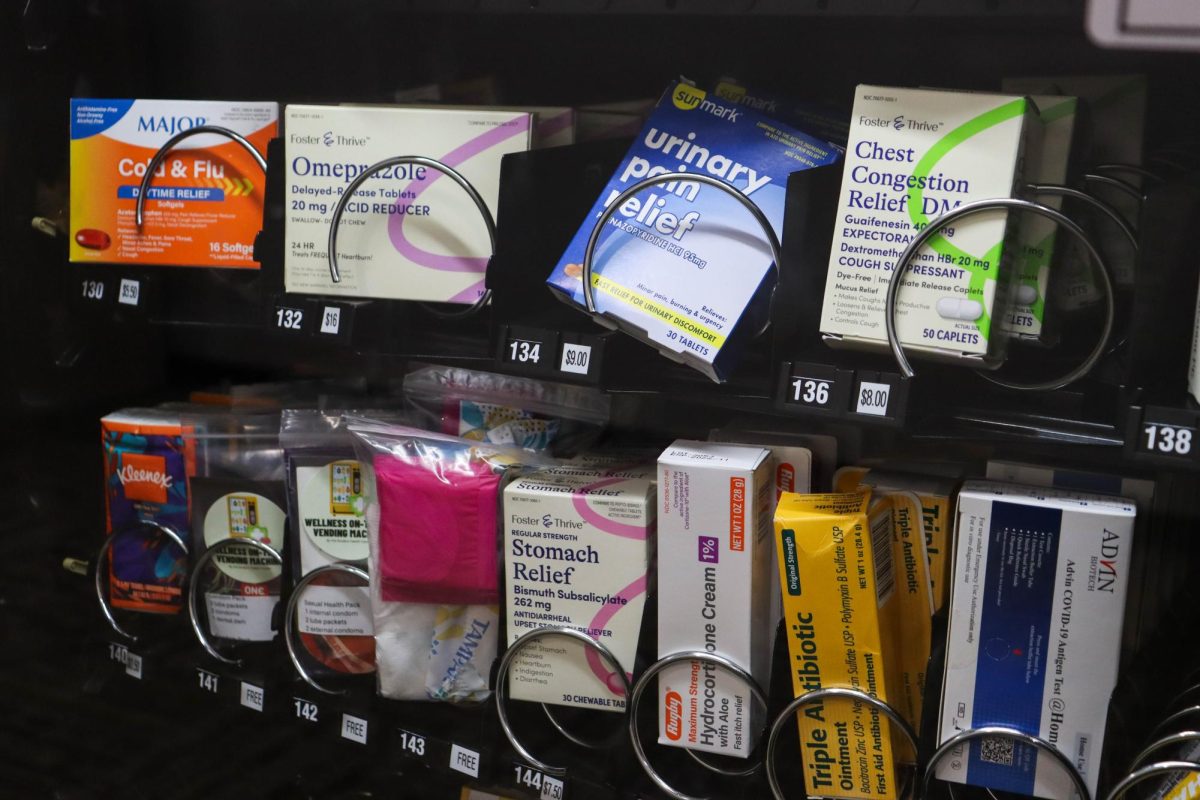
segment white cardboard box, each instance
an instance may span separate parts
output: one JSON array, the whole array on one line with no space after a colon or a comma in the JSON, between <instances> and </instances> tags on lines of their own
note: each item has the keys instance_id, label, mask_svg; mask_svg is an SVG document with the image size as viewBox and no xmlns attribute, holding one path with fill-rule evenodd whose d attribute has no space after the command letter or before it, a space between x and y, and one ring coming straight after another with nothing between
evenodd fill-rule
<instances>
[{"instance_id":1,"label":"white cardboard box","mask_svg":"<svg viewBox=\"0 0 1200 800\"><path fill-rule=\"evenodd\" d=\"M326 251L333 210L349 183L370 166L390 157L413 155L439 160L461 173L477 190L494 217L498 200L501 159L506 154L530 149L532 116L529 112L390 107L290 105L285 112L286 201L284 270L286 292L472 304L483 294L485 269L491 252L486 226L469 194L442 173L424 166L400 165L376 173L355 192L341 220L338 242L340 282L332 282Z\"/></svg>"},{"instance_id":2,"label":"white cardboard box","mask_svg":"<svg viewBox=\"0 0 1200 800\"><path fill-rule=\"evenodd\" d=\"M1011 484L971 481L959 493L955 556L946 662L939 725L939 743L961 730L996 724L1013 727L1048 741L1075 763L1095 795L1110 695L1116 683L1136 507L1132 500ZM1048 798L1068 797L1072 793L1070 780L1057 764L1026 746L995 738L963 745L967 751L945 759L938 768L937 778Z\"/></svg>"},{"instance_id":3,"label":"white cardboard box","mask_svg":"<svg viewBox=\"0 0 1200 800\"><path fill-rule=\"evenodd\" d=\"M658 632L660 657L684 651L705 651L729 658L751 674L765 691L768 687L774 627L769 616L775 488L771 450L764 448L679 440L660 455L658 462L659 501L658 518ZM715 666L696 662L679 664L660 672L658 683L659 743L745 758L753 749L763 713L742 681Z\"/></svg>"}]
</instances>

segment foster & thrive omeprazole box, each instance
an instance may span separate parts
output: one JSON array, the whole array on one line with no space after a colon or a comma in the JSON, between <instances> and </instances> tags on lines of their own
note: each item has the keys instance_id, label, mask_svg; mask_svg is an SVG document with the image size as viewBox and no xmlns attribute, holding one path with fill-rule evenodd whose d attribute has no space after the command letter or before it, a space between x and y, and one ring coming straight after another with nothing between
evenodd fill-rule
<instances>
[{"instance_id":1,"label":"foster & thrive omeprazole box","mask_svg":"<svg viewBox=\"0 0 1200 800\"><path fill-rule=\"evenodd\" d=\"M960 730L998 724L1036 735L1061 751L1080 771L1094 797L1097 787L1110 696L1116 683L1136 507L1133 501L1108 496L972 480L959 493L953 582L938 741L944 742ZM939 764L937 778L1046 798L1069 797L1072 782L1058 764L1029 746L997 738L971 742Z\"/></svg>"},{"instance_id":2,"label":"foster & thrive omeprazole box","mask_svg":"<svg viewBox=\"0 0 1200 800\"><path fill-rule=\"evenodd\" d=\"M286 199L284 277L287 292L467 304L474 304L485 291L484 278L491 251L486 225L470 195L440 171L421 165L405 164L385 168L368 177L347 203L339 228L338 251L339 282L333 283L326 254L333 210L348 185L371 166L387 158L410 155L432 158L456 170L475 188L494 217L498 200L501 158L506 154L529 150L534 116L526 111L365 106L325 106L289 105L285 111Z\"/></svg>"},{"instance_id":3,"label":"foster & thrive omeprazole box","mask_svg":"<svg viewBox=\"0 0 1200 800\"><path fill-rule=\"evenodd\" d=\"M147 193L142 229L136 226L135 207L143 175L158 149L172 137L191 128L207 125L223 127L242 135L262 154L278 131L278 104L263 102L102 99L72 99L70 103L70 260L74 262L243 268L258 268L252 256L254 239L262 227L265 176L251 155L235 142L217 134L198 134L179 142L158 168Z\"/></svg>"},{"instance_id":4,"label":"foster & thrive omeprazole box","mask_svg":"<svg viewBox=\"0 0 1200 800\"><path fill-rule=\"evenodd\" d=\"M823 302L821 330L830 346L886 349L885 307L888 285L898 260L916 233L940 216L970 201L1012 197L1022 181L1025 138L1034 124L1031 104L1025 97L859 85L856 94ZM906 349L930 357L994 366L1003 361L1002 336L997 336L993 321L1009 304L1010 281L1002 268L1006 253L1006 212L999 210L960 220L940 230L914 257L903 277L895 311L897 336Z\"/></svg>"},{"instance_id":5,"label":"foster & thrive omeprazole box","mask_svg":"<svg viewBox=\"0 0 1200 800\"><path fill-rule=\"evenodd\" d=\"M658 657L696 650L727 657L752 675L765 692L768 686L775 621L770 618L771 525L775 494L771 451L765 448L679 440L661 454L658 461ZM743 758L752 753L764 714L743 681L710 663L691 661L664 668L657 681L659 743Z\"/></svg>"},{"instance_id":6,"label":"foster & thrive omeprazole box","mask_svg":"<svg viewBox=\"0 0 1200 800\"><path fill-rule=\"evenodd\" d=\"M775 512L774 525L793 689L795 696L824 687L845 687L857 689L900 708L903 694L898 653L896 574L893 558L892 501L884 499L873 502L870 491L847 494L783 495ZM891 725L878 710L846 701L835 700L809 704L798 716L806 791L809 797L864 798L894 798L898 796Z\"/></svg>"},{"instance_id":7,"label":"foster & thrive omeprazole box","mask_svg":"<svg viewBox=\"0 0 1200 800\"><path fill-rule=\"evenodd\" d=\"M774 285L771 250L749 211L717 187L682 181L649 187L623 202L610 218L595 250L591 282L599 321L645 339L666 356L694 367L714 380L725 380L736 356L730 337L753 334L751 318L760 325L770 287ZM781 235L788 174L837 161L841 153L828 143L681 81L669 87L548 278L548 285L564 302L586 310L581 268L588 240L603 211L624 191L647 177L685 171L717 179L739 190L761 210L777 236Z\"/></svg>"}]
</instances>

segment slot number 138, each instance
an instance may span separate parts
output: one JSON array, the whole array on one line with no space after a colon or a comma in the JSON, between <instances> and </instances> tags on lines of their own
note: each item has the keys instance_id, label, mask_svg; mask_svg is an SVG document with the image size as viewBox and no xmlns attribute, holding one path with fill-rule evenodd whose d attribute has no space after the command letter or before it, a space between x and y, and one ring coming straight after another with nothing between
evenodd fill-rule
<instances>
[{"instance_id":1,"label":"slot number 138","mask_svg":"<svg viewBox=\"0 0 1200 800\"><path fill-rule=\"evenodd\" d=\"M1194 431L1189 428L1179 428L1165 425L1153 424L1146 424L1143 430L1145 437L1145 450L1164 454L1186 456L1192 453Z\"/></svg>"}]
</instances>

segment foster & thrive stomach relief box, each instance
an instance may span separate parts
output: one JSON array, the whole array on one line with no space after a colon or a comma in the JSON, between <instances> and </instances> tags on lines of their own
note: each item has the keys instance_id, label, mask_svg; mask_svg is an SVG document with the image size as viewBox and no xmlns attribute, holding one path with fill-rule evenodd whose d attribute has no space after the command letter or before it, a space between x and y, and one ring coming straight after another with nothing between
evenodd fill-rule
<instances>
[{"instance_id":1,"label":"foster & thrive stomach relief box","mask_svg":"<svg viewBox=\"0 0 1200 800\"><path fill-rule=\"evenodd\" d=\"M486 227L471 197L459 186L435 169L409 164L386 168L366 179L349 202L340 223L338 246L339 283L332 282L326 254L332 213L347 185L372 165L390 157L412 155L433 158L460 172L476 189L494 216L498 199L501 157L530 149L532 116L529 112L427 108L289 105L285 112L286 199L284 272L287 292L469 304L482 297L490 247Z\"/></svg>"},{"instance_id":2,"label":"foster & thrive stomach relief box","mask_svg":"<svg viewBox=\"0 0 1200 800\"><path fill-rule=\"evenodd\" d=\"M117 99L72 99L70 105L70 262L241 268L258 268L252 256L254 239L262 227L264 176L253 157L234 141L216 134L199 134L182 140L161 163L147 192L142 229L137 229L135 205L145 171L158 149L176 134L205 125L224 127L242 135L262 154L278 131L278 104L266 102Z\"/></svg>"},{"instance_id":3,"label":"foster & thrive stomach relief box","mask_svg":"<svg viewBox=\"0 0 1200 800\"><path fill-rule=\"evenodd\" d=\"M592 286L599 321L645 339L667 357L685 363L717 381L727 378L735 358L734 333L748 337L762 321L769 290L774 284L771 252L764 235L747 209L716 187L682 181L649 187L624 202L610 218L594 252ZM548 280L551 290L567 303L586 310L582 281L582 264L587 243L599 216L622 192L645 178L672 172L688 172L715 178L739 190L762 211L777 236L781 235L787 178L791 172L836 162L841 155L833 145L681 81L670 86L575 235Z\"/></svg>"},{"instance_id":4,"label":"foster & thrive stomach relief box","mask_svg":"<svg viewBox=\"0 0 1200 800\"><path fill-rule=\"evenodd\" d=\"M1116 682L1136 508L1132 500L1011 484L971 481L959 493L954 570L938 742L944 742L960 730L998 724L1035 735L1057 748L1077 766L1095 797L1110 695ZM937 778L1046 798L1071 797L1073 786L1061 766L1031 747L997 737L971 742L939 764Z\"/></svg>"},{"instance_id":5,"label":"foster & thrive stomach relief box","mask_svg":"<svg viewBox=\"0 0 1200 800\"><path fill-rule=\"evenodd\" d=\"M750 673L764 690L768 690L775 621L770 615L773 510L775 495L772 452L765 448L680 440L665 450L658 459L658 657L686 651L708 652L728 658ZM692 660L663 669L657 680L659 743L743 758L753 751L764 713L743 681L712 664Z\"/></svg>"},{"instance_id":6,"label":"foster & thrive stomach relief box","mask_svg":"<svg viewBox=\"0 0 1200 800\"><path fill-rule=\"evenodd\" d=\"M875 349L887 348L885 309L888 285L897 262L916 233L940 216L970 201L1013 197L1022 179L1025 136L1032 127L1032 105L1025 97L860 85L856 92L823 303L821 330L830 346ZM959 220L941 230L916 255L903 277L895 314L898 339L912 353L954 361L967 360L979 366L995 366L1003 361L1002 341L993 324L1009 305L1009 281L1002 266L1006 255L1006 212L999 210Z\"/></svg>"}]
</instances>

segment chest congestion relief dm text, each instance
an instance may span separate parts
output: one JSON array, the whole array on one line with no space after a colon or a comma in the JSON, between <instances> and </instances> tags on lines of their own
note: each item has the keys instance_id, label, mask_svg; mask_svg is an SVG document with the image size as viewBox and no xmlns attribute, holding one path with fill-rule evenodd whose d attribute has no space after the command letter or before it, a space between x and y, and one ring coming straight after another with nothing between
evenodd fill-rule
<instances>
[{"instance_id":1,"label":"chest congestion relief dm text","mask_svg":"<svg viewBox=\"0 0 1200 800\"><path fill-rule=\"evenodd\" d=\"M286 200L284 273L286 291L298 293L472 304L482 296L490 248L486 227L470 195L439 171L407 163L380 170L364 181L348 203L340 223L338 243L339 284L332 281L326 256L332 213L347 185L372 165L390 157L417 155L438 160L462 174L477 190L494 217L498 200L500 167L504 154L529 150L533 115L528 112L394 107L288 105L285 111Z\"/></svg>"},{"instance_id":2,"label":"chest congestion relief dm text","mask_svg":"<svg viewBox=\"0 0 1200 800\"><path fill-rule=\"evenodd\" d=\"M510 483L504 490L505 528L504 548L507 601L507 627L510 643L524 633L543 626L567 626L584 632L611 650L628 674L632 672L645 606L655 510L655 467L651 464L624 468L561 466L534 473ZM627 703L623 685L610 664L582 644L556 636L532 642L518 655L510 674L510 696L514 699L621 712Z\"/></svg>"},{"instance_id":3,"label":"chest congestion relief dm text","mask_svg":"<svg viewBox=\"0 0 1200 800\"><path fill-rule=\"evenodd\" d=\"M142 229L136 226L136 200L145 171L158 149L176 134L205 125L225 127L243 136L263 155L278 129L278 104L257 102L101 99L72 99L70 106L70 262L243 268L258 269L253 257L253 242L262 227L264 176L252 156L234 141L216 134L199 134L182 140L163 161L149 186Z\"/></svg>"},{"instance_id":4,"label":"chest congestion relief dm text","mask_svg":"<svg viewBox=\"0 0 1200 800\"><path fill-rule=\"evenodd\" d=\"M823 304L821 330L830 346L875 349L887 348L884 312L888 284L898 260L915 234L932 220L970 201L1013 197L1022 177L1024 139L1032 121L1032 104L1024 97L865 86L857 87ZM993 319L1009 305L1009 280L1004 268L1007 213L997 210L966 218L944 229L916 254L902 280L895 313L898 338L908 350L930 357L995 366L1003 361L1003 337L994 335Z\"/></svg>"},{"instance_id":5,"label":"chest congestion relief dm text","mask_svg":"<svg viewBox=\"0 0 1200 800\"><path fill-rule=\"evenodd\" d=\"M765 692L769 685L770 662L775 626L770 618L771 511L774 506L773 464L770 449L679 440L661 454L658 461L658 656L662 657L683 651L702 651L727 657L751 674ZM746 758L754 748L764 714L743 681L710 663L684 662L661 671L658 681L659 744Z\"/></svg>"},{"instance_id":6,"label":"chest congestion relief dm text","mask_svg":"<svg viewBox=\"0 0 1200 800\"><path fill-rule=\"evenodd\" d=\"M1136 508L1132 500L1011 484L969 481L959 493L954 570L938 738L942 743L960 730L1000 724L1043 738L1078 766L1092 796L1096 796L1110 696L1116 682ZM937 778L1045 798L1065 798L1072 794L1071 781L1059 765L1030 747L1006 739L967 743L964 756L941 762Z\"/></svg>"},{"instance_id":7,"label":"chest congestion relief dm text","mask_svg":"<svg viewBox=\"0 0 1200 800\"><path fill-rule=\"evenodd\" d=\"M873 501L867 490L851 494L783 495L775 512L774 527L783 596L784 619L794 695L826 687L851 687L903 709L903 693L896 650L896 569L892 557L892 503L888 500ZM888 720L879 711L840 699L810 704L799 714L800 746L807 792L810 797L867 798L896 798L897 793L892 734Z\"/></svg>"},{"instance_id":8,"label":"chest congestion relief dm text","mask_svg":"<svg viewBox=\"0 0 1200 800\"><path fill-rule=\"evenodd\" d=\"M592 279L596 309L606 315L597 320L645 339L669 358L690 365L716 381L724 380L734 365L738 340L751 336L765 313L769 290L775 283L770 248L748 210L718 188L684 181L649 187L624 202L610 218L594 252ZM547 282L558 298L586 310L582 281L582 264L587 243L600 214L625 190L648 177L674 172L689 172L718 179L742 191L763 213L778 237L781 233L788 174L796 171L837 162L840 153L832 145L685 83L677 81L666 92L578 230Z\"/></svg>"}]
</instances>

